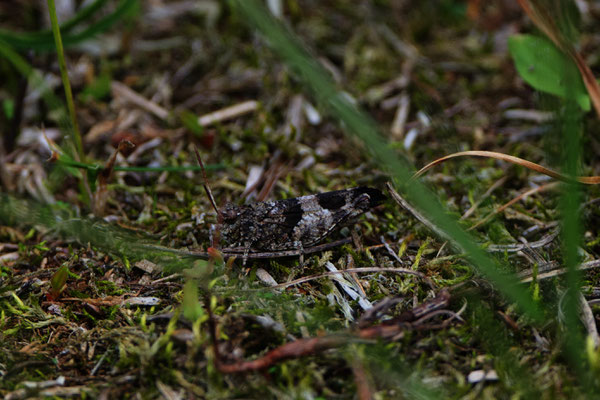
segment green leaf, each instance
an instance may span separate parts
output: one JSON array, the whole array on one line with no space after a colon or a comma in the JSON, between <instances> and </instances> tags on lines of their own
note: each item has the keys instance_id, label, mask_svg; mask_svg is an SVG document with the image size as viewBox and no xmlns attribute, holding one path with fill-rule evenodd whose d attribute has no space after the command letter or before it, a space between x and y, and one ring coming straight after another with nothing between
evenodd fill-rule
<instances>
[{"instance_id":1,"label":"green leaf","mask_svg":"<svg viewBox=\"0 0 600 400\"><path fill-rule=\"evenodd\" d=\"M184 317L190 321L194 321L204 315L204 310L202 305L199 301L198 296L198 289L197 282L193 279L188 279L184 287L183 294L182 309Z\"/></svg>"},{"instance_id":2,"label":"green leaf","mask_svg":"<svg viewBox=\"0 0 600 400\"><path fill-rule=\"evenodd\" d=\"M555 95L562 98L573 97L579 106L587 112L591 109L590 100L577 68L571 59L547 39L530 35L513 35L508 39L509 50L513 58L518 73L526 82L537 90ZM573 82L572 86L567 86L565 76L577 77L568 81Z\"/></svg>"},{"instance_id":3,"label":"green leaf","mask_svg":"<svg viewBox=\"0 0 600 400\"><path fill-rule=\"evenodd\" d=\"M100 100L107 97L110 94L112 77L108 72L103 72L98 76L89 84L86 86L79 96L80 100L87 101L91 99Z\"/></svg>"},{"instance_id":4,"label":"green leaf","mask_svg":"<svg viewBox=\"0 0 600 400\"><path fill-rule=\"evenodd\" d=\"M96 188L96 184L99 172L100 172L100 168L91 168L86 170L89 185L92 192L95 192Z\"/></svg>"},{"instance_id":5,"label":"green leaf","mask_svg":"<svg viewBox=\"0 0 600 400\"><path fill-rule=\"evenodd\" d=\"M202 137L203 129L202 125L199 124L197 115L187 110L183 110L179 115L180 120L183 125L191 132L197 137Z\"/></svg>"},{"instance_id":6,"label":"green leaf","mask_svg":"<svg viewBox=\"0 0 600 400\"><path fill-rule=\"evenodd\" d=\"M52 277L50 282L51 286L51 293L56 299L64 289L67 279L69 275L69 271L68 266L64 265L56 271Z\"/></svg>"},{"instance_id":7,"label":"green leaf","mask_svg":"<svg viewBox=\"0 0 600 400\"><path fill-rule=\"evenodd\" d=\"M7 118L9 120L13 119L14 113L14 107L15 109L14 101L10 99L6 99L2 102L2 106L4 114Z\"/></svg>"}]
</instances>

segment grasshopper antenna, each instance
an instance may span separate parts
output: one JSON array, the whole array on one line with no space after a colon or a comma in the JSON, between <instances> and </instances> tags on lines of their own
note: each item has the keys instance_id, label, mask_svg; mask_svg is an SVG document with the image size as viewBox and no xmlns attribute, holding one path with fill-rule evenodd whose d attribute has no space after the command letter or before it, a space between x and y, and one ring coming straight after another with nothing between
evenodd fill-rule
<instances>
[{"instance_id":1,"label":"grasshopper antenna","mask_svg":"<svg viewBox=\"0 0 600 400\"><path fill-rule=\"evenodd\" d=\"M194 148L194 152L195 150L196 157L201 168L201 170L203 177L203 186L207 194L212 205L216 212L218 217L221 218L221 213L216 205L214 198L209 186L208 187L208 182L206 172L202 161L199 154L198 150L195 146Z\"/></svg>"}]
</instances>

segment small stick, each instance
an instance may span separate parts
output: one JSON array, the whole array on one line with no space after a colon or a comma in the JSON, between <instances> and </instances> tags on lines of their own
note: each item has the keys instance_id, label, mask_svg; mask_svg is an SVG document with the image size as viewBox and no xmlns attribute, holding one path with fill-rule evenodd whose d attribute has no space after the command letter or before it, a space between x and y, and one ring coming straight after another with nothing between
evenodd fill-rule
<instances>
[{"instance_id":1,"label":"small stick","mask_svg":"<svg viewBox=\"0 0 600 400\"><path fill-rule=\"evenodd\" d=\"M397 192L395 190L390 182L386 182L386 187L392 198L395 201L402 207L408 211L418 220L431 230L437 235L445 240L449 239L447 235L428 219L419 211L413 207Z\"/></svg>"},{"instance_id":2,"label":"small stick","mask_svg":"<svg viewBox=\"0 0 600 400\"><path fill-rule=\"evenodd\" d=\"M203 177L203 186L209 198L209 199L219 218L221 217L221 213L217 206L212 193L209 186L208 187L208 182L206 172L202 161L199 154L198 149L194 146L194 150L199 164L201 168L201 170Z\"/></svg>"},{"instance_id":3,"label":"small stick","mask_svg":"<svg viewBox=\"0 0 600 400\"><path fill-rule=\"evenodd\" d=\"M304 249L295 249L272 252L248 252L247 257L249 259L265 259L285 257L298 256L303 253L308 254L323 251L352 242L350 238L345 238L330 243L326 243L308 248ZM208 259L210 256L208 252L183 251L161 246L144 246L147 248L154 250L162 251L179 255L199 258L204 259ZM244 248L224 248L221 252L224 257L238 257L244 254Z\"/></svg>"},{"instance_id":4,"label":"small stick","mask_svg":"<svg viewBox=\"0 0 600 400\"><path fill-rule=\"evenodd\" d=\"M441 290L435 298L419 305L412 310L403 313L392 320L388 320L376 325L326 336L308 337L284 344L268 352L261 357L248 361L242 360L231 364L225 363L218 349L217 328L217 323L210 307L210 296L206 294L205 299L208 316L209 332L214 350L214 365L222 373L240 373L267 369L277 363L290 359L294 359L320 353L324 351L342 346L353 341L381 339L393 340L407 331L414 330L423 330L430 329L429 325L421 324L429 314L439 315L441 309L448 306L451 294L446 290ZM450 321L454 320L459 314L450 312ZM443 327L445 323L434 325L434 329ZM416 319L418 324L413 323Z\"/></svg>"},{"instance_id":5,"label":"small stick","mask_svg":"<svg viewBox=\"0 0 600 400\"><path fill-rule=\"evenodd\" d=\"M566 273L568 269L562 268L551 270L550 271L538 274L536 278L537 280L541 280L557 276ZM600 267L600 260L594 260L586 262L580 264L577 268L577 270L585 270ZM521 283L528 283L532 281L533 277L530 273L521 278Z\"/></svg>"},{"instance_id":6,"label":"small stick","mask_svg":"<svg viewBox=\"0 0 600 400\"><path fill-rule=\"evenodd\" d=\"M420 272L409 269L401 268L371 267L364 267L360 268L355 268L333 271L329 271L299 278L295 280L279 284L270 288L275 289L281 289L313 280L335 275L350 273L356 274L361 273L378 273L389 272L393 273L413 275L423 279L428 286L432 289L436 287L432 280Z\"/></svg>"},{"instance_id":7,"label":"small stick","mask_svg":"<svg viewBox=\"0 0 600 400\"><path fill-rule=\"evenodd\" d=\"M357 358L353 360L352 366L352 370L354 377L355 384L357 389L357 396L359 400L371 400L374 398L372 394L373 392L372 385L362 362Z\"/></svg>"},{"instance_id":8,"label":"small stick","mask_svg":"<svg viewBox=\"0 0 600 400\"><path fill-rule=\"evenodd\" d=\"M525 192L519 195L495 210L486 216L481 220L466 230L470 231L480 226L485 223L494 216L498 214L514 204L519 201L533 194L541 192L547 190L555 188L557 186L557 182L552 182L536 187Z\"/></svg>"},{"instance_id":9,"label":"small stick","mask_svg":"<svg viewBox=\"0 0 600 400\"><path fill-rule=\"evenodd\" d=\"M506 182L508 176L503 176L495 182L492 185L481 197L478 201L477 201L461 216L460 220L463 220L469 217L479 206L484 200L492 194L495 190Z\"/></svg>"},{"instance_id":10,"label":"small stick","mask_svg":"<svg viewBox=\"0 0 600 400\"><path fill-rule=\"evenodd\" d=\"M590 307L588 302L583 295L579 292L580 314L580 318L593 342L594 348L598 348L600 344L600 338L593 313Z\"/></svg>"},{"instance_id":11,"label":"small stick","mask_svg":"<svg viewBox=\"0 0 600 400\"><path fill-rule=\"evenodd\" d=\"M162 120L167 120L169 116L169 111L156 103L147 99L130 88L126 85L117 81L113 81L111 84L111 90L114 95L118 96L143 109L150 112Z\"/></svg>"},{"instance_id":12,"label":"small stick","mask_svg":"<svg viewBox=\"0 0 600 400\"><path fill-rule=\"evenodd\" d=\"M215 123L222 122L254 111L258 108L259 104L256 100L250 100L228 107L224 108L208 114L206 114L198 118L198 123L203 127L211 125Z\"/></svg>"}]
</instances>

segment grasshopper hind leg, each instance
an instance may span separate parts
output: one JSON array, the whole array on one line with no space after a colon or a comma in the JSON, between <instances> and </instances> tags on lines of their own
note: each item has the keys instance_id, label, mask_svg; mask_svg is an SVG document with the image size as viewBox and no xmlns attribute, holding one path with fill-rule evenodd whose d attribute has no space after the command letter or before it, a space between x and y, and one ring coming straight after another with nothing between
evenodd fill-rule
<instances>
[{"instance_id":1,"label":"grasshopper hind leg","mask_svg":"<svg viewBox=\"0 0 600 400\"><path fill-rule=\"evenodd\" d=\"M245 245L244 246L243 261L242 266L245 266L248 260L248 258L252 243L251 242L247 242L243 244Z\"/></svg>"}]
</instances>

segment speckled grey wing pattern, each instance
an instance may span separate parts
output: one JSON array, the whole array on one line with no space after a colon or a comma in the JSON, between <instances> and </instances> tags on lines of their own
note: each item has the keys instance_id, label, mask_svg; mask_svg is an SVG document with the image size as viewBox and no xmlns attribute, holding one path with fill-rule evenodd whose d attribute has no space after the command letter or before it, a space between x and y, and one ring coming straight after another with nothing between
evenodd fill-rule
<instances>
[{"instance_id":1,"label":"speckled grey wing pattern","mask_svg":"<svg viewBox=\"0 0 600 400\"><path fill-rule=\"evenodd\" d=\"M224 241L228 249L237 249L248 252L267 251L277 251L302 248L311 246L322 240L341 224L381 203L385 197L379 190L365 187L347 189L276 201L260 202L244 206L226 205L223 211L224 219L221 232Z\"/></svg>"}]
</instances>

